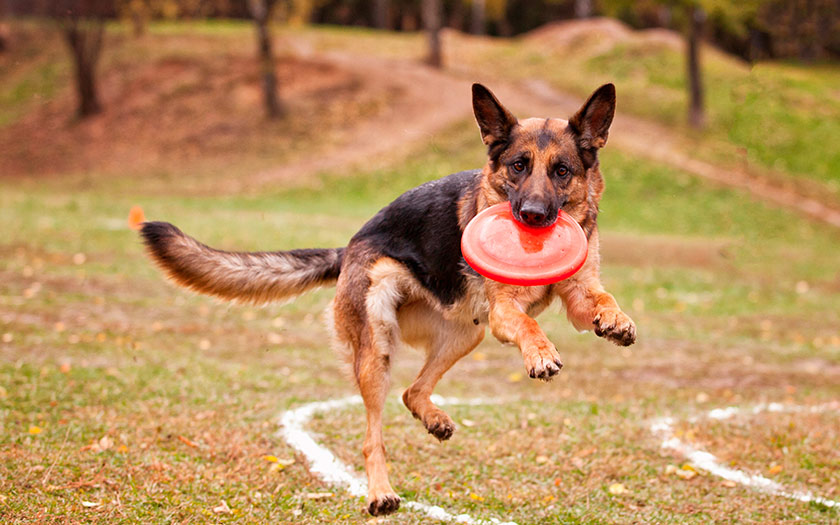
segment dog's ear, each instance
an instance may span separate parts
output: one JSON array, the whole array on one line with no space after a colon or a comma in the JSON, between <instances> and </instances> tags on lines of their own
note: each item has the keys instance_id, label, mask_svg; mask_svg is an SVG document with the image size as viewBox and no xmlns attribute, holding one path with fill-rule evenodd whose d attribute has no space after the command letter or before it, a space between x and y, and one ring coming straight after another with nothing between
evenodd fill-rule
<instances>
[{"instance_id":1,"label":"dog's ear","mask_svg":"<svg viewBox=\"0 0 840 525\"><path fill-rule=\"evenodd\" d=\"M483 142L489 146L507 141L511 131L517 123L517 119L502 105L489 89L475 82L472 86L472 100L475 117L479 127Z\"/></svg>"},{"instance_id":2,"label":"dog's ear","mask_svg":"<svg viewBox=\"0 0 840 525\"><path fill-rule=\"evenodd\" d=\"M615 86L611 83L602 86L595 91L577 113L569 119L569 125L578 137L578 147L584 150L595 150L603 147L606 143L615 111L616 97Z\"/></svg>"}]
</instances>

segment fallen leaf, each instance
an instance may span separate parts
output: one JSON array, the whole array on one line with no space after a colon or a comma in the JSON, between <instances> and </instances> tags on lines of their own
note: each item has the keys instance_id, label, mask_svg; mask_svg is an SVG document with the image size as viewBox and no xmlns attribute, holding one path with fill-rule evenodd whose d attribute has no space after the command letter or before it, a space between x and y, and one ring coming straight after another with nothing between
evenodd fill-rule
<instances>
[{"instance_id":1,"label":"fallen leaf","mask_svg":"<svg viewBox=\"0 0 840 525\"><path fill-rule=\"evenodd\" d=\"M142 227L142 223L146 221L145 216L143 210L139 205L134 205L130 210L128 218L128 225L130 229L138 230Z\"/></svg>"},{"instance_id":2,"label":"fallen leaf","mask_svg":"<svg viewBox=\"0 0 840 525\"><path fill-rule=\"evenodd\" d=\"M40 427L33 425L31 426L30 426L28 430L29 434L33 435L37 435L41 433L42 433L43 429Z\"/></svg>"},{"instance_id":3,"label":"fallen leaf","mask_svg":"<svg viewBox=\"0 0 840 525\"><path fill-rule=\"evenodd\" d=\"M60 365L59 370L60 372L64 374L68 374L71 370L71 366L69 363L65 362Z\"/></svg>"},{"instance_id":4,"label":"fallen leaf","mask_svg":"<svg viewBox=\"0 0 840 525\"><path fill-rule=\"evenodd\" d=\"M588 456L596 452L598 448L594 447L590 447L590 448L585 449L577 454L577 457L583 458Z\"/></svg>"},{"instance_id":5,"label":"fallen leaf","mask_svg":"<svg viewBox=\"0 0 840 525\"><path fill-rule=\"evenodd\" d=\"M302 496L306 499L315 500L327 499L334 496L334 494L330 492L324 493L306 493Z\"/></svg>"},{"instance_id":6,"label":"fallen leaf","mask_svg":"<svg viewBox=\"0 0 840 525\"><path fill-rule=\"evenodd\" d=\"M461 422L465 427L471 427L475 426L475 422L471 420L467 419L462 419Z\"/></svg>"},{"instance_id":7,"label":"fallen leaf","mask_svg":"<svg viewBox=\"0 0 840 525\"><path fill-rule=\"evenodd\" d=\"M198 446L196 443L181 435L178 435L177 438L182 442L188 446L194 448L198 448Z\"/></svg>"},{"instance_id":8,"label":"fallen leaf","mask_svg":"<svg viewBox=\"0 0 840 525\"><path fill-rule=\"evenodd\" d=\"M783 470L783 466L776 464L772 464L768 470L769 475L774 475L779 473Z\"/></svg>"},{"instance_id":9,"label":"fallen leaf","mask_svg":"<svg viewBox=\"0 0 840 525\"><path fill-rule=\"evenodd\" d=\"M471 492L469 498L476 501L484 501L484 497L480 496L477 494L473 492Z\"/></svg>"},{"instance_id":10,"label":"fallen leaf","mask_svg":"<svg viewBox=\"0 0 840 525\"><path fill-rule=\"evenodd\" d=\"M721 485L728 488L732 488L736 487L737 483L731 480L725 480L721 482Z\"/></svg>"},{"instance_id":11,"label":"fallen leaf","mask_svg":"<svg viewBox=\"0 0 840 525\"><path fill-rule=\"evenodd\" d=\"M471 358L476 361L484 361L487 359L487 355L485 353L478 351L471 353Z\"/></svg>"},{"instance_id":12,"label":"fallen leaf","mask_svg":"<svg viewBox=\"0 0 840 525\"><path fill-rule=\"evenodd\" d=\"M263 459L269 462L275 463L278 462L278 458L276 456L270 455L265 455L264 454Z\"/></svg>"},{"instance_id":13,"label":"fallen leaf","mask_svg":"<svg viewBox=\"0 0 840 525\"><path fill-rule=\"evenodd\" d=\"M92 502L81 500L81 505L86 508L94 508L98 507L102 504L97 502Z\"/></svg>"},{"instance_id":14,"label":"fallen leaf","mask_svg":"<svg viewBox=\"0 0 840 525\"><path fill-rule=\"evenodd\" d=\"M559 487L562 483L562 482L561 478L555 478L554 481L554 485L555 487Z\"/></svg>"},{"instance_id":15,"label":"fallen leaf","mask_svg":"<svg viewBox=\"0 0 840 525\"><path fill-rule=\"evenodd\" d=\"M548 457L544 455L540 455L536 456L535 461L538 464L548 463L549 459Z\"/></svg>"},{"instance_id":16,"label":"fallen leaf","mask_svg":"<svg viewBox=\"0 0 840 525\"><path fill-rule=\"evenodd\" d=\"M682 479L689 480L697 476L697 473L693 471L685 470L677 470L676 475Z\"/></svg>"},{"instance_id":17,"label":"fallen leaf","mask_svg":"<svg viewBox=\"0 0 840 525\"><path fill-rule=\"evenodd\" d=\"M514 372L514 373L509 374L507 378L508 382L513 383L520 382L523 378L523 374L518 372Z\"/></svg>"},{"instance_id":18,"label":"fallen leaf","mask_svg":"<svg viewBox=\"0 0 840 525\"><path fill-rule=\"evenodd\" d=\"M109 436L104 436L98 441L99 451L104 451L109 449L113 446L114 442Z\"/></svg>"},{"instance_id":19,"label":"fallen leaf","mask_svg":"<svg viewBox=\"0 0 840 525\"><path fill-rule=\"evenodd\" d=\"M230 514L233 512L232 511L228 505L225 500L221 500L221 501L220 505L216 506L217 507L212 508L212 512L218 514Z\"/></svg>"},{"instance_id":20,"label":"fallen leaf","mask_svg":"<svg viewBox=\"0 0 840 525\"><path fill-rule=\"evenodd\" d=\"M619 483L612 483L608 488L609 493L615 495L621 495L629 493L629 491L623 484Z\"/></svg>"}]
</instances>

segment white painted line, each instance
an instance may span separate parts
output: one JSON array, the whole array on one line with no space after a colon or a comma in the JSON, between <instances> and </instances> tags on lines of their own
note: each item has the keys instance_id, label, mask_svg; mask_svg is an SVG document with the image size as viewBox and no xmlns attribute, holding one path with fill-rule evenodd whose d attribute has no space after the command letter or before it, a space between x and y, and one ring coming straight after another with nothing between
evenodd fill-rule
<instances>
[{"instance_id":1,"label":"white painted line","mask_svg":"<svg viewBox=\"0 0 840 525\"><path fill-rule=\"evenodd\" d=\"M351 405L362 404L361 396L351 396L335 400L311 403L284 413L280 419L282 427L278 433L283 439L307 458L312 472L331 485L345 489L353 496L360 497L367 495L367 484L364 478L360 477L349 467L340 461L329 449L317 443L313 437L306 431L305 426L315 413L339 410ZM441 507L414 501L402 501L401 506L422 513L433 519L473 525L516 525L516 522L503 522L494 518L487 520L473 518L466 514L453 515ZM450 404L479 405L494 404L493 400L472 399L468 400L448 399L433 395L432 401L440 405Z\"/></svg>"},{"instance_id":2,"label":"white painted line","mask_svg":"<svg viewBox=\"0 0 840 525\"><path fill-rule=\"evenodd\" d=\"M675 436L673 430L674 418L662 418L651 422L650 430L663 439L660 447L673 450L690 461L693 465L714 475L754 489L760 492L805 502L814 502L830 508L840 507L840 502L821 497L806 491L791 491L786 489L779 483L757 474L750 474L740 470L723 466L714 455L684 442ZM755 414L766 412L819 413L840 410L840 403L831 403L812 406L786 405L778 403L758 405L750 409L742 409L738 407L728 407L709 411L704 416L709 419L726 420L740 414ZM688 421L696 422L700 418L692 418Z\"/></svg>"}]
</instances>

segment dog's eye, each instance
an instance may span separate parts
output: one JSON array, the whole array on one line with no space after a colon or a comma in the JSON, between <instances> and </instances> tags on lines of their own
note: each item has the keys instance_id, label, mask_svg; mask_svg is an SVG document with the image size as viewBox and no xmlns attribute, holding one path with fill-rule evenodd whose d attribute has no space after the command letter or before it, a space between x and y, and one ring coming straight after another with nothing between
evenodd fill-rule
<instances>
[{"instance_id":1,"label":"dog's eye","mask_svg":"<svg viewBox=\"0 0 840 525\"><path fill-rule=\"evenodd\" d=\"M564 166L561 166L556 169L556 174L560 177L566 177L570 172L568 168Z\"/></svg>"},{"instance_id":2,"label":"dog's eye","mask_svg":"<svg viewBox=\"0 0 840 525\"><path fill-rule=\"evenodd\" d=\"M512 164L513 169L516 173L520 173L524 171L526 167L525 163L522 161L517 161Z\"/></svg>"}]
</instances>

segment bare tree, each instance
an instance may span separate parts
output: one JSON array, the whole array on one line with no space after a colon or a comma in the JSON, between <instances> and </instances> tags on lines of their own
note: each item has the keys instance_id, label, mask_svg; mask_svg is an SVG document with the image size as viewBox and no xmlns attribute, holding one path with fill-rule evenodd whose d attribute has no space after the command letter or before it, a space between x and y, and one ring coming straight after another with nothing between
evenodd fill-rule
<instances>
[{"instance_id":1,"label":"bare tree","mask_svg":"<svg viewBox=\"0 0 840 525\"><path fill-rule=\"evenodd\" d=\"M574 0L574 11L575 17L581 19L588 18L592 16L593 8L593 0Z\"/></svg>"},{"instance_id":2,"label":"bare tree","mask_svg":"<svg viewBox=\"0 0 840 525\"><path fill-rule=\"evenodd\" d=\"M283 111L278 95L278 85L271 36L269 32L268 23L272 9L275 4L275 0L249 0L249 8L256 26L263 93L265 111L268 118L277 118L281 116Z\"/></svg>"},{"instance_id":3,"label":"bare tree","mask_svg":"<svg viewBox=\"0 0 840 525\"><path fill-rule=\"evenodd\" d=\"M486 29L486 0L472 0L471 10L470 29L472 34L481 35L485 33Z\"/></svg>"},{"instance_id":4,"label":"bare tree","mask_svg":"<svg viewBox=\"0 0 840 525\"><path fill-rule=\"evenodd\" d=\"M442 49L440 37L441 23L442 17L440 0L422 0L422 15L424 27L428 35L429 47L429 53L427 58L427 62L434 67L441 68L443 63L442 56Z\"/></svg>"},{"instance_id":5,"label":"bare tree","mask_svg":"<svg viewBox=\"0 0 840 525\"><path fill-rule=\"evenodd\" d=\"M8 27L5 22L6 10L6 5L5 0L0 0L0 53L4 52L9 46L9 34Z\"/></svg>"},{"instance_id":6,"label":"bare tree","mask_svg":"<svg viewBox=\"0 0 840 525\"><path fill-rule=\"evenodd\" d=\"M699 129L704 127L705 121L704 98L700 62L700 37L705 19L705 13L700 6L693 4L688 7L687 52L687 67L689 90L689 124L693 127Z\"/></svg>"},{"instance_id":7,"label":"bare tree","mask_svg":"<svg viewBox=\"0 0 840 525\"><path fill-rule=\"evenodd\" d=\"M52 14L58 21L74 62L75 80L78 101L77 114L81 119L102 112L102 107L97 89L96 68L102 51L105 29L105 16L114 6L106 0L59 0L51 4Z\"/></svg>"},{"instance_id":8,"label":"bare tree","mask_svg":"<svg viewBox=\"0 0 840 525\"><path fill-rule=\"evenodd\" d=\"M374 6L374 22L376 28L383 29L388 29L389 23L389 14L390 4L389 0L374 0L373 4Z\"/></svg>"}]
</instances>

